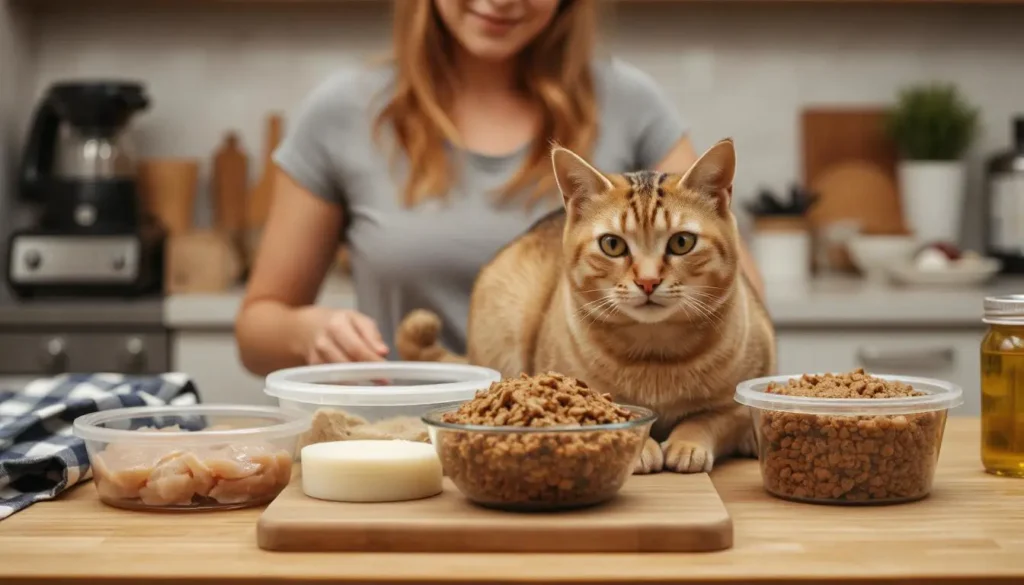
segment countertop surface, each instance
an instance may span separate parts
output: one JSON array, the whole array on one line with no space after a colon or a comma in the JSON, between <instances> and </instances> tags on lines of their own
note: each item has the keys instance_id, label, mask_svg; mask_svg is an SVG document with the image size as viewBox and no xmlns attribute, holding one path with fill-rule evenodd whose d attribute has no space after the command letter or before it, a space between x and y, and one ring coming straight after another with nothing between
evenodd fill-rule
<instances>
[{"instance_id":1,"label":"countertop surface","mask_svg":"<svg viewBox=\"0 0 1024 585\"><path fill-rule=\"evenodd\" d=\"M159 295L135 299L45 299L25 301L8 300L0 304L0 326L13 328L26 327L116 327L120 326L141 327L162 327L165 321L165 299Z\"/></svg>"},{"instance_id":2,"label":"countertop surface","mask_svg":"<svg viewBox=\"0 0 1024 585\"><path fill-rule=\"evenodd\" d=\"M731 550L713 553L679 554L408 554L386 553L353 554L271 553L256 548L255 526L262 509L190 514L154 514L118 510L99 504L93 486L83 484L56 501L40 503L0 523L0 584L99 583L109 579L125 583L302 583L317 582L406 583L727 583L819 582L838 579L845 583L1024 583L1024 480L993 477L982 472L979 459L979 422L973 418L950 418L932 495L921 502L887 507L831 507L786 502L770 497L762 490L757 463L750 460L723 462L711 476L734 521L735 545Z\"/></svg>"},{"instance_id":3,"label":"countertop surface","mask_svg":"<svg viewBox=\"0 0 1024 585\"><path fill-rule=\"evenodd\" d=\"M973 327L981 329L982 305L984 297L991 294L1024 293L1024 278L1007 278L995 280L986 286L944 289L879 285L855 278L833 278L812 281L804 284L782 283L768 283L767 306L777 327L870 326ZM165 321L169 327L231 327L240 304L243 290L239 289L222 294L175 295L168 298L165 304ZM340 308L355 308L355 301L351 281L339 276L333 276L326 281L319 299L319 303Z\"/></svg>"}]
</instances>

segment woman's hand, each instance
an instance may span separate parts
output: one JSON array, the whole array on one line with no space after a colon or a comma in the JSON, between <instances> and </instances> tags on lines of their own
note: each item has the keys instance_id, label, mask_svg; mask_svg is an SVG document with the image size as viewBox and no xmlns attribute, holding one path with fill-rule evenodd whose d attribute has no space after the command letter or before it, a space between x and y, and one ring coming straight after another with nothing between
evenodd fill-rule
<instances>
[{"instance_id":1,"label":"woman's hand","mask_svg":"<svg viewBox=\"0 0 1024 585\"><path fill-rule=\"evenodd\" d=\"M376 323L369 317L353 310L338 310L330 313L315 330L306 355L306 363L313 364L383 361L388 352L388 348L384 343Z\"/></svg>"}]
</instances>

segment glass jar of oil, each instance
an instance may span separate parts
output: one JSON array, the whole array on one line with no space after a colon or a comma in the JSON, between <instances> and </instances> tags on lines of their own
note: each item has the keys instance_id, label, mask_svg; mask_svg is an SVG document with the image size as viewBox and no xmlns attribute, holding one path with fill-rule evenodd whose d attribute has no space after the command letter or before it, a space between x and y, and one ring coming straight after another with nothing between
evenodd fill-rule
<instances>
[{"instance_id":1,"label":"glass jar of oil","mask_svg":"<svg viewBox=\"0 0 1024 585\"><path fill-rule=\"evenodd\" d=\"M982 459L985 470L996 475L1024 478L1024 294L987 297L984 302L985 322L989 327L981 346L981 393Z\"/></svg>"}]
</instances>

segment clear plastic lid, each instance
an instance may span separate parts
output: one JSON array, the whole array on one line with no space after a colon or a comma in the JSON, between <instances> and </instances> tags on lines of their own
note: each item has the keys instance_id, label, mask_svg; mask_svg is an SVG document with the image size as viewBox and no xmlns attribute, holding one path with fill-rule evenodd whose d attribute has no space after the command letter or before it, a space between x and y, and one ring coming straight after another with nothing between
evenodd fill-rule
<instances>
[{"instance_id":1,"label":"clear plastic lid","mask_svg":"<svg viewBox=\"0 0 1024 585\"><path fill-rule=\"evenodd\" d=\"M265 440L293 437L309 429L312 423L307 416L268 406L217 405L129 407L96 412L77 417L73 423L74 434L81 439L96 441L129 441L133 443L173 443L182 441L219 443L246 439ZM180 431L162 430L158 432L145 431L178 426Z\"/></svg>"},{"instance_id":2,"label":"clear plastic lid","mask_svg":"<svg viewBox=\"0 0 1024 585\"><path fill-rule=\"evenodd\" d=\"M403 406L441 404L472 399L479 390L485 389L502 378L500 373L488 368L458 364L415 362L379 362L375 363L355 363L331 364L290 368L276 371L266 377L265 393L276 398L311 404L342 406Z\"/></svg>"},{"instance_id":3,"label":"clear plastic lid","mask_svg":"<svg viewBox=\"0 0 1024 585\"><path fill-rule=\"evenodd\" d=\"M893 398L819 398L765 393L769 384L785 385L789 380L801 376L775 376L747 380L737 385L735 400L741 404L765 410L810 414L862 416L873 416L895 414L910 414L951 409L963 403L962 389L954 384L940 380L896 375L872 374L876 378L904 383L925 394L920 396Z\"/></svg>"}]
</instances>

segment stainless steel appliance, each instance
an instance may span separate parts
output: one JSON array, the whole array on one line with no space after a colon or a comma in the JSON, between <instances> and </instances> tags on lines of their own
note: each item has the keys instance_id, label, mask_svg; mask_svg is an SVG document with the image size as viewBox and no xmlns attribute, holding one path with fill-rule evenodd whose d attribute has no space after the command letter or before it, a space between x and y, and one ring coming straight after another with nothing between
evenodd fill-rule
<instances>
[{"instance_id":1,"label":"stainless steel appliance","mask_svg":"<svg viewBox=\"0 0 1024 585\"><path fill-rule=\"evenodd\" d=\"M987 254L1003 261L1003 273L1024 274L1024 115L1018 115L1013 121L1013 146L1009 149L994 155L987 161L986 170L987 212L987 223L985 233Z\"/></svg>"},{"instance_id":2,"label":"stainless steel appliance","mask_svg":"<svg viewBox=\"0 0 1024 585\"><path fill-rule=\"evenodd\" d=\"M56 295L136 295L158 290L161 281L164 233L160 225L144 213L136 179L136 163L128 129L130 119L150 104L141 84L125 82L64 82L51 86L36 109L21 163L19 189L21 197L35 208L37 219L35 227L13 233L10 238L7 277L12 290L19 296Z\"/></svg>"},{"instance_id":3,"label":"stainless steel appliance","mask_svg":"<svg viewBox=\"0 0 1024 585\"><path fill-rule=\"evenodd\" d=\"M64 373L84 373L107 372L144 375L164 373L171 370L170 333L163 325L163 304L160 298L125 299L35 300L29 303L0 303L0 389L21 390L29 381Z\"/></svg>"}]
</instances>

